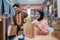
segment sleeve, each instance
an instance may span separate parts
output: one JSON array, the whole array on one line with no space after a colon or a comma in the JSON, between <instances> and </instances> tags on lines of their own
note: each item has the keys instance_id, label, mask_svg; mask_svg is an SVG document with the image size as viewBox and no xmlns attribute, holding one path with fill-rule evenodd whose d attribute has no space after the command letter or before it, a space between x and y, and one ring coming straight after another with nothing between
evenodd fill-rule
<instances>
[{"instance_id":1,"label":"sleeve","mask_svg":"<svg viewBox=\"0 0 60 40\"><path fill-rule=\"evenodd\" d=\"M16 21L15 20L15 16L16 15L12 16L12 21L15 26Z\"/></svg>"},{"instance_id":2,"label":"sleeve","mask_svg":"<svg viewBox=\"0 0 60 40\"><path fill-rule=\"evenodd\" d=\"M49 26L47 21L45 21L44 24L44 30L48 30L48 28Z\"/></svg>"}]
</instances>

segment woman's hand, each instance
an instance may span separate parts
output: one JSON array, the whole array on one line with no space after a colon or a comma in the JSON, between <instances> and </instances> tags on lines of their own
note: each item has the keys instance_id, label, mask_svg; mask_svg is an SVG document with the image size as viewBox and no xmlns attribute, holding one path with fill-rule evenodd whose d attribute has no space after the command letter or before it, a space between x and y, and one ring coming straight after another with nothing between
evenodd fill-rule
<instances>
[{"instance_id":1,"label":"woman's hand","mask_svg":"<svg viewBox=\"0 0 60 40\"><path fill-rule=\"evenodd\" d=\"M37 24L35 23L32 24L35 26L37 26Z\"/></svg>"},{"instance_id":2,"label":"woman's hand","mask_svg":"<svg viewBox=\"0 0 60 40\"><path fill-rule=\"evenodd\" d=\"M38 26L38 23L36 21L32 24L36 27Z\"/></svg>"}]
</instances>

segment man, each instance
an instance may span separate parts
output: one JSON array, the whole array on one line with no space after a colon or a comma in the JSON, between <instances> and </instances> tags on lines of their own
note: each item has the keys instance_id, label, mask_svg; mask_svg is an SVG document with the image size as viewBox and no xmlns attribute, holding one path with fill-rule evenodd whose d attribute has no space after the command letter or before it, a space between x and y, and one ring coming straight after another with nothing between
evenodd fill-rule
<instances>
[{"instance_id":1,"label":"man","mask_svg":"<svg viewBox=\"0 0 60 40\"><path fill-rule=\"evenodd\" d=\"M16 13L13 18L14 24L15 25L17 25L17 34L20 35L22 34L22 30L24 30L20 27L22 27L24 22L24 18L26 18L28 16L27 13L21 11L20 9L20 5L18 4L14 4L13 7Z\"/></svg>"}]
</instances>

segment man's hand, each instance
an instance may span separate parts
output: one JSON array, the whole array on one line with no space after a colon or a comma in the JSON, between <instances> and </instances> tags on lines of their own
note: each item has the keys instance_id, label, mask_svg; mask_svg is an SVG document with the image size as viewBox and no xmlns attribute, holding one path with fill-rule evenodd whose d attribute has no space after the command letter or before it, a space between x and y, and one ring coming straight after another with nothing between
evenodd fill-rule
<instances>
[{"instance_id":1,"label":"man's hand","mask_svg":"<svg viewBox=\"0 0 60 40\"><path fill-rule=\"evenodd\" d=\"M17 25L21 25L21 23L17 23Z\"/></svg>"}]
</instances>

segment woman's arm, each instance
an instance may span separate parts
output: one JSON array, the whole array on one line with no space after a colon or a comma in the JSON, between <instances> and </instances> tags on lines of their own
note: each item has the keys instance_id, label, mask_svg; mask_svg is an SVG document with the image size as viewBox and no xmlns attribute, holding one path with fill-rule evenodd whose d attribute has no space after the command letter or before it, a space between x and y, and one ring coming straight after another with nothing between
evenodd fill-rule
<instances>
[{"instance_id":1,"label":"woman's arm","mask_svg":"<svg viewBox=\"0 0 60 40\"><path fill-rule=\"evenodd\" d=\"M37 24L36 26L39 30L42 35L47 35L49 32L48 27L48 23L46 22L42 25L44 25L44 28L42 28Z\"/></svg>"},{"instance_id":2,"label":"woman's arm","mask_svg":"<svg viewBox=\"0 0 60 40\"><path fill-rule=\"evenodd\" d=\"M46 29L40 28L38 25L37 27L42 35L47 35L49 31Z\"/></svg>"}]
</instances>

